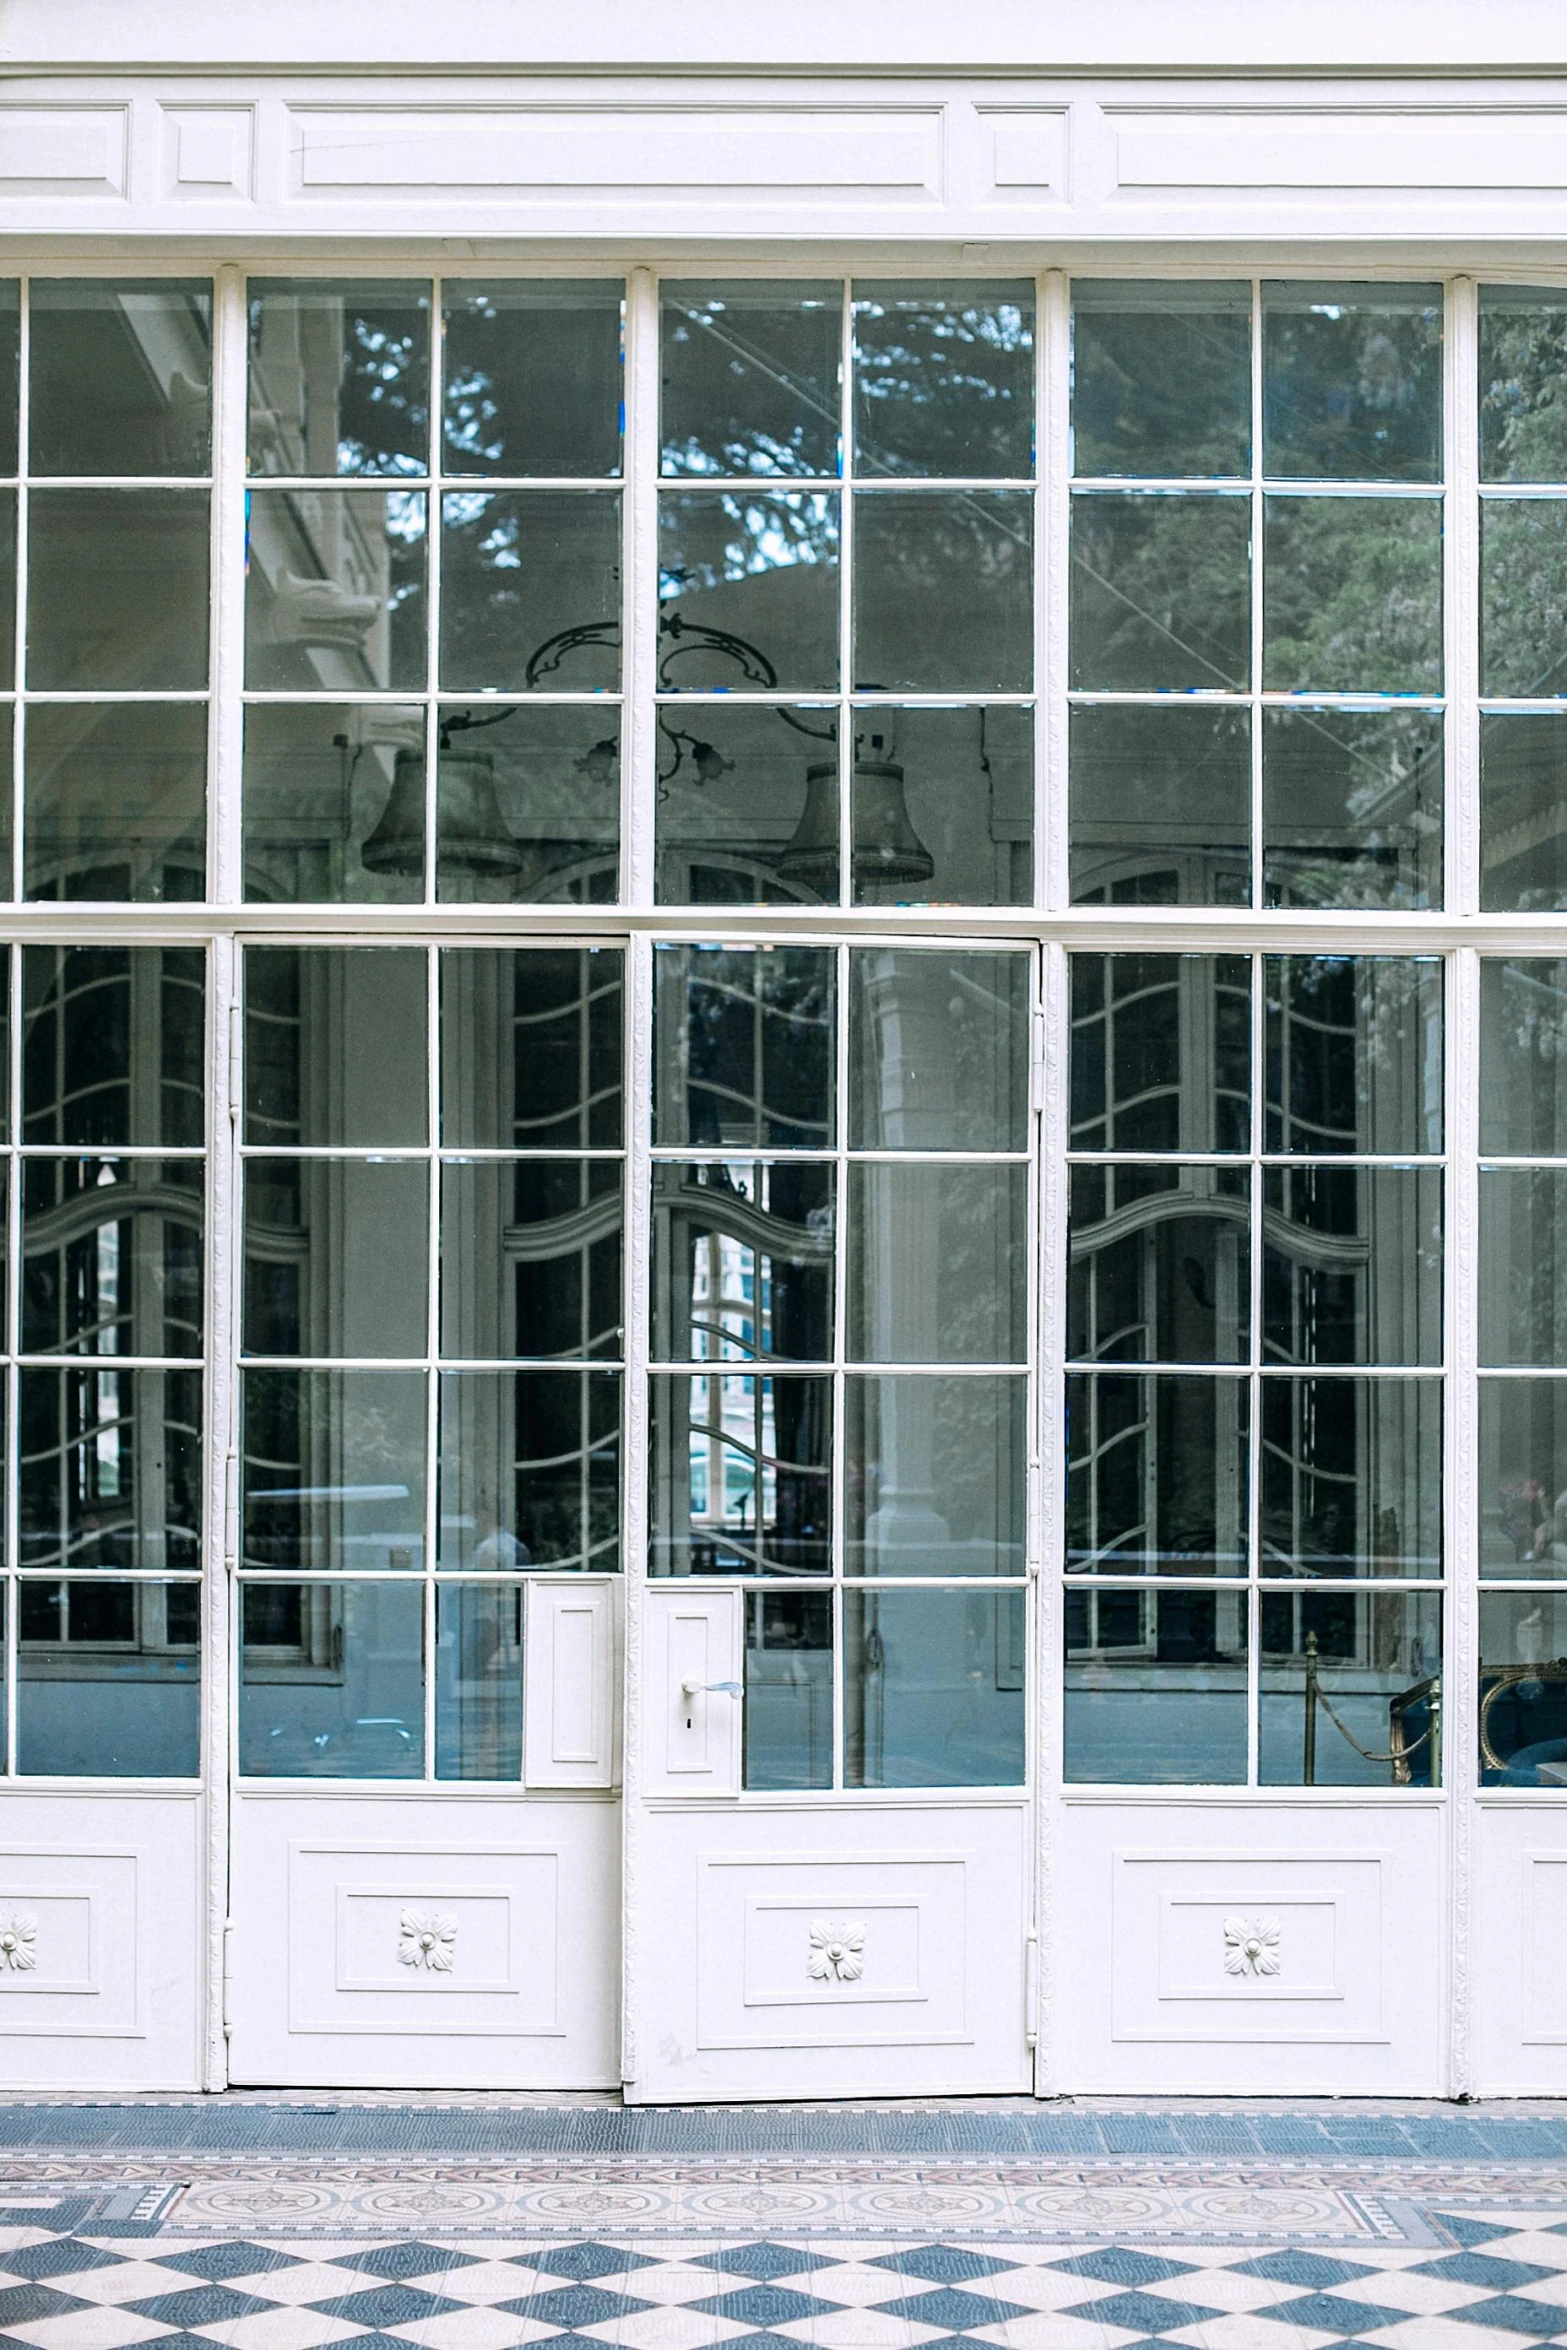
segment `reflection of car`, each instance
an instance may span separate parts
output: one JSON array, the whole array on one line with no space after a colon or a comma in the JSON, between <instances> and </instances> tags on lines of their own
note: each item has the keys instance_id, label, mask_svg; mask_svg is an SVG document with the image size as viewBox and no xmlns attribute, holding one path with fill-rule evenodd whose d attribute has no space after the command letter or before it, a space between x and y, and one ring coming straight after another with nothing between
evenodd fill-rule
<instances>
[{"instance_id":1,"label":"reflection of car","mask_svg":"<svg viewBox=\"0 0 1567 2350\"><path fill-rule=\"evenodd\" d=\"M269 1732L267 1771L273 1775L320 1775L326 1772L355 1777L409 1776L419 1769L419 1740L415 1732L397 1717L361 1717L309 1735L292 1725L280 1725Z\"/></svg>"}]
</instances>

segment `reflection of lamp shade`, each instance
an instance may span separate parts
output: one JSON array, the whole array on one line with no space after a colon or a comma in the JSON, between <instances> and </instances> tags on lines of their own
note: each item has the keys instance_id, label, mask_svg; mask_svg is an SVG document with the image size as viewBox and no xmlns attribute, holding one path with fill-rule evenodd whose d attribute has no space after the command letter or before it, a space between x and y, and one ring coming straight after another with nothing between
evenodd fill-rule
<instances>
[{"instance_id":1,"label":"reflection of lamp shade","mask_svg":"<svg viewBox=\"0 0 1567 2350\"><path fill-rule=\"evenodd\" d=\"M524 855L502 819L495 787L493 757L483 752L441 753L438 768L438 871L450 873L507 874L520 870ZM396 753L392 786L383 814L361 849L361 862L369 872L413 876L422 874L424 864L425 768L422 752L402 748Z\"/></svg>"},{"instance_id":2,"label":"reflection of lamp shade","mask_svg":"<svg viewBox=\"0 0 1567 2350\"><path fill-rule=\"evenodd\" d=\"M906 807L903 766L889 760L860 757L854 767L852 825L852 876L855 883L914 884L931 879L935 861L916 833ZM806 800L797 827L776 862L779 875L823 895L835 895L838 864L837 761L822 761L808 766Z\"/></svg>"}]
</instances>

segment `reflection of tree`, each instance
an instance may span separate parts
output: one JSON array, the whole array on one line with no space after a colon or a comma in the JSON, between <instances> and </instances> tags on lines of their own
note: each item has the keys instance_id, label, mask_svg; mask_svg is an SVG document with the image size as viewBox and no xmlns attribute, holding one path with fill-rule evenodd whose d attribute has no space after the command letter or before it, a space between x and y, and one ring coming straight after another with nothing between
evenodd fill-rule
<instances>
[{"instance_id":1,"label":"reflection of tree","mask_svg":"<svg viewBox=\"0 0 1567 2350\"><path fill-rule=\"evenodd\" d=\"M343 361L338 400L338 471L349 474L422 472L428 423L427 306L422 304L371 311L346 306L342 331Z\"/></svg>"},{"instance_id":2,"label":"reflection of tree","mask_svg":"<svg viewBox=\"0 0 1567 2350\"><path fill-rule=\"evenodd\" d=\"M1480 329L1480 386L1482 477L1489 480L1560 481L1567 479L1567 305L1557 303L1524 309L1482 302Z\"/></svg>"},{"instance_id":3,"label":"reflection of tree","mask_svg":"<svg viewBox=\"0 0 1567 2350\"><path fill-rule=\"evenodd\" d=\"M1268 288L1264 345L1264 470L1273 478L1437 481L1441 474L1440 414L1441 320L1439 289L1424 288L1371 300L1362 286L1351 301L1335 301L1328 287L1293 296Z\"/></svg>"},{"instance_id":4,"label":"reflection of tree","mask_svg":"<svg viewBox=\"0 0 1567 2350\"><path fill-rule=\"evenodd\" d=\"M1483 584L1482 589L1483 692L1533 698L1561 694L1567 681L1567 503L1487 500L1482 509Z\"/></svg>"},{"instance_id":5,"label":"reflection of tree","mask_svg":"<svg viewBox=\"0 0 1567 2350\"><path fill-rule=\"evenodd\" d=\"M862 472L941 476L1026 476L1032 468L1032 306L998 299L966 306L938 296L925 299L859 299L855 308L857 468Z\"/></svg>"},{"instance_id":6,"label":"reflection of tree","mask_svg":"<svg viewBox=\"0 0 1567 2350\"><path fill-rule=\"evenodd\" d=\"M1244 498L1087 495L1076 499L1073 520L1073 682L1088 688L1242 689L1248 678L1250 506Z\"/></svg>"},{"instance_id":7,"label":"reflection of tree","mask_svg":"<svg viewBox=\"0 0 1567 2350\"><path fill-rule=\"evenodd\" d=\"M1441 688L1441 511L1437 501L1327 498L1275 498L1268 501L1265 547L1264 685L1269 689L1431 694Z\"/></svg>"},{"instance_id":8,"label":"reflection of tree","mask_svg":"<svg viewBox=\"0 0 1567 2350\"><path fill-rule=\"evenodd\" d=\"M1193 305L1191 288L1130 286L1078 288L1073 320L1073 465L1076 475L1235 476L1248 471L1251 403L1249 291L1229 288L1233 306L1200 310Z\"/></svg>"}]
</instances>

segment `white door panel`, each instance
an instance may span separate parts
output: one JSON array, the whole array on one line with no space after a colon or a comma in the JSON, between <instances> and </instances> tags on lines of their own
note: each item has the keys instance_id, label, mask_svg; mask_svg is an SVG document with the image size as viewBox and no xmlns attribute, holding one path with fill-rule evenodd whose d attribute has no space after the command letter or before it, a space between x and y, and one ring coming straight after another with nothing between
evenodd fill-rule
<instances>
[{"instance_id":1,"label":"white door panel","mask_svg":"<svg viewBox=\"0 0 1567 2350\"><path fill-rule=\"evenodd\" d=\"M1056 1925L1056 2073L1061 2089L1139 2092L1440 2093L1443 2076L1443 1817L1438 1805L1158 1805L1131 1802L1063 1806Z\"/></svg>"},{"instance_id":2,"label":"white door panel","mask_svg":"<svg viewBox=\"0 0 1567 2350\"><path fill-rule=\"evenodd\" d=\"M644 1784L646 1791L701 1796L737 1794L741 1783L743 1709L742 1596L738 1591L696 1591L683 1586L647 1587L643 1597L648 1662L643 1696Z\"/></svg>"},{"instance_id":3,"label":"white door panel","mask_svg":"<svg viewBox=\"0 0 1567 2350\"><path fill-rule=\"evenodd\" d=\"M1562 2095L1567 2089L1567 1908L1567 1816L1558 1797L1520 1794L1477 1804L1474 1822L1476 1897L1473 1904L1473 1992L1476 2021L1474 2088L1481 2094Z\"/></svg>"},{"instance_id":4,"label":"white door panel","mask_svg":"<svg viewBox=\"0 0 1567 2350\"><path fill-rule=\"evenodd\" d=\"M130 1797L45 1795L8 1791L0 1828L0 2082L15 2088L191 2088L199 2085L200 1801L194 1794Z\"/></svg>"},{"instance_id":5,"label":"white door panel","mask_svg":"<svg viewBox=\"0 0 1567 2350\"><path fill-rule=\"evenodd\" d=\"M230 2065L236 2081L308 2085L602 2087L617 2078L618 1805L605 1799L340 1795L243 1793L236 1799Z\"/></svg>"},{"instance_id":6,"label":"white door panel","mask_svg":"<svg viewBox=\"0 0 1567 2350\"><path fill-rule=\"evenodd\" d=\"M615 1783L618 1673L616 1667L617 1586L607 1580L569 1584L530 1582L527 1587L524 1657L524 1782L531 1788L609 1788Z\"/></svg>"},{"instance_id":7,"label":"white door panel","mask_svg":"<svg viewBox=\"0 0 1567 2350\"><path fill-rule=\"evenodd\" d=\"M630 2094L640 2100L1012 2091L1027 2088L1023 1968L1027 1871L1025 1803L892 1803L841 1797L830 1807L804 1802L725 1808L657 1804L643 1825L658 1861L645 1880L659 1907L658 1926L639 1935L639 1976L634 1990L643 2067Z\"/></svg>"}]
</instances>

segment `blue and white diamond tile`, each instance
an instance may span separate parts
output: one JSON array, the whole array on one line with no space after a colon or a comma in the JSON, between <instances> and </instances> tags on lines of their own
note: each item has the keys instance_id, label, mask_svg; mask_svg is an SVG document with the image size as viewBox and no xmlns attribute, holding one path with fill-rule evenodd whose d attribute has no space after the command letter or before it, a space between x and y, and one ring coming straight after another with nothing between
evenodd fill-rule
<instances>
[{"instance_id":1,"label":"blue and white diamond tile","mask_svg":"<svg viewBox=\"0 0 1567 2350\"><path fill-rule=\"evenodd\" d=\"M732 2343L756 2350L1170 2350L1480 2350L1484 2342L1567 2345L1567 2194L1547 2208L1425 2209L1398 2242L1365 2227L1354 2250L1271 2243L1259 2232L1248 2245L1138 2241L1134 2231L1106 2234L1095 2247L1039 2236L966 2240L961 2231L914 2241L856 2234L794 2242L778 2230L743 2238L522 2237L430 2229L401 2233L183 2230L176 2196L153 2232L131 2236L37 2223L0 2228L0 2339L36 2350L129 2350L129 2345L221 2345L223 2350L393 2350L715 2350Z\"/></svg>"}]
</instances>

